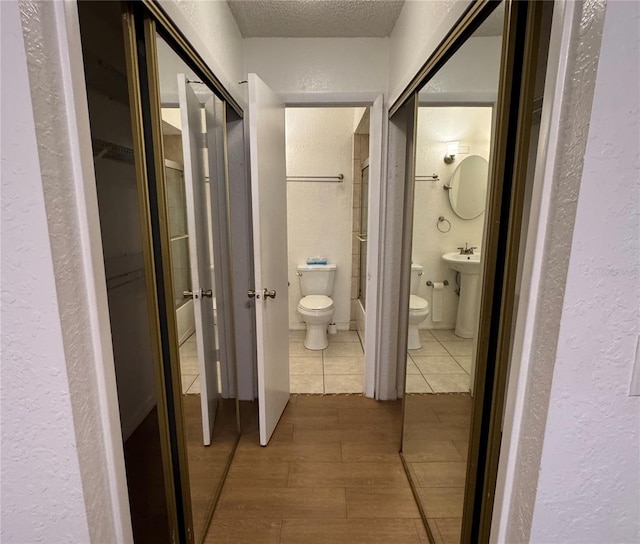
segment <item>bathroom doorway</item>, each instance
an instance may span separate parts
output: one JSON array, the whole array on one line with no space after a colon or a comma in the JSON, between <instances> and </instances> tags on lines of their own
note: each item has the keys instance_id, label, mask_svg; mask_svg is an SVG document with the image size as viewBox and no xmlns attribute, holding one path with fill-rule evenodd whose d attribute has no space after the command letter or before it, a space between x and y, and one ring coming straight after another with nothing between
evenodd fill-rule
<instances>
[{"instance_id":1,"label":"bathroom doorway","mask_svg":"<svg viewBox=\"0 0 640 544\"><path fill-rule=\"evenodd\" d=\"M363 393L365 371L364 342L364 314L366 291L366 238L368 209L368 182L363 179L363 170L368 173L369 145L369 107L296 107L286 109L287 217L288 227L289 321L290 384L292 393L315 394Z\"/></svg>"}]
</instances>

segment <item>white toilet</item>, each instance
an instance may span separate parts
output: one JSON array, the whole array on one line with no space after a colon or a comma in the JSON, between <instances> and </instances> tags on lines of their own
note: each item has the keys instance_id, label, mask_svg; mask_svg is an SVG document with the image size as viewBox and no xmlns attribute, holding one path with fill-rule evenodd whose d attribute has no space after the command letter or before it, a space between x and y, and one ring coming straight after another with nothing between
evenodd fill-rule
<instances>
[{"instance_id":1,"label":"white toilet","mask_svg":"<svg viewBox=\"0 0 640 544\"><path fill-rule=\"evenodd\" d=\"M321 350L328 347L327 328L332 319L334 311L333 300L329 297L332 294L337 266L334 263L325 265L301 265L296 268L303 298L299 302L297 309L307 326L307 331L303 346L310 350Z\"/></svg>"},{"instance_id":2,"label":"white toilet","mask_svg":"<svg viewBox=\"0 0 640 544\"><path fill-rule=\"evenodd\" d=\"M408 344L408 350L420 349L422 346L419 334L418 325L424 321L430 312L428 302L417 294L419 291L420 281L423 273L423 269L422 265L412 263L411 270L410 296L409 309Z\"/></svg>"}]
</instances>

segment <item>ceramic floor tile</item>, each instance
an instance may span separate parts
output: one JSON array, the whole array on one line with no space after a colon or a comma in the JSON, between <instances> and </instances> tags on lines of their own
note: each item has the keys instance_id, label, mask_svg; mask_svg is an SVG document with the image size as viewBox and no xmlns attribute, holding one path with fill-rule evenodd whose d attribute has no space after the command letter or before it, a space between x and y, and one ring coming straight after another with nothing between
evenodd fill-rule
<instances>
[{"instance_id":1,"label":"ceramic floor tile","mask_svg":"<svg viewBox=\"0 0 640 544\"><path fill-rule=\"evenodd\" d=\"M436 342L437 340L430 330L424 329L419 329L419 335L422 342Z\"/></svg>"},{"instance_id":2,"label":"ceramic floor tile","mask_svg":"<svg viewBox=\"0 0 640 544\"><path fill-rule=\"evenodd\" d=\"M325 375L325 393L328 394L353 393L362 393L364 389L364 375L348 375Z\"/></svg>"},{"instance_id":3,"label":"ceramic floor tile","mask_svg":"<svg viewBox=\"0 0 640 544\"><path fill-rule=\"evenodd\" d=\"M180 370L182 374L199 374L200 371L199 362L196 356L189 356L180 354Z\"/></svg>"},{"instance_id":4,"label":"ceramic floor tile","mask_svg":"<svg viewBox=\"0 0 640 544\"><path fill-rule=\"evenodd\" d=\"M299 374L301 375L290 375L290 389L291 393L297 393L320 394L324 393L324 381L322 375Z\"/></svg>"},{"instance_id":5,"label":"ceramic floor tile","mask_svg":"<svg viewBox=\"0 0 640 544\"><path fill-rule=\"evenodd\" d=\"M323 355L326 357L336 357L359 356L363 356L363 351L359 342L341 342L331 343L331 338L329 341L329 346L324 350Z\"/></svg>"},{"instance_id":6,"label":"ceramic floor tile","mask_svg":"<svg viewBox=\"0 0 640 544\"><path fill-rule=\"evenodd\" d=\"M422 375L412 375L408 374L406 377L406 382L405 389L406 393L432 393L433 391L427 382Z\"/></svg>"},{"instance_id":7,"label":"ceramic floor tile","mask_svg":"<svg viewBox=\"0 0 640 544\"><path fill-rule=\"evenodd\" d=\"M192 341L187 341L181 345L179 349L179 353L182 358L183 356L197 358L197 345L195 341L191 342Z\"/></svg>"},{"instance_id":8,"label":"ceramic floor tile","mask_svg":"<svg viewBox=\"0 0 640 544\"><path fill-rule=\"evenodd\" d=\"M338 331L335 335L328 335L329 343L348 342L355 342L360 343L360 340L357 331Z\"/></svg>"},{"instance_id":9,"label":"ceramic floor tile","mask_svg":"<svg viewBox=\"0 0 640 544\"><path fill-rule=\"evenodd\" d=\"M181 377L182 390L182 394L186 394L190 387L191 387L198 376L197 374L182 374Z\"/></svg>"},{"instance_id":10,"label":"ceramic floor tile","mask_svg":"<svg viewBox=\"0 0 640 544\"><path fill-rule=\"evenodd\" d=\"M472 365L473 357L471 356L466 356L458 355L454 357L455 359L458 363L466 372L470 374Z\"/></svg>"},{"instance_id":11,"label":"ceramic floor tile","mask_svg":"<svg viewBox=\"0 0 640 544\"><path fill-rule=\"evenodd\" d=\"M322 357L322 350L309 350L305 348L302 342L289 342L289 353L290 357Z\"/></svg>"},{"instance_id":12,"label":"ceramic floor tile","mask_svg":"<svg viewBox=\"0 0 640 544\"><path fill-rule=\"evenodd\" d=\"M470 377L465 373L460 374L429 374L424 376L427 382L434 392L438 393L457 392L468 392L470 388Z\"/></svg>"},{"instance_id":13,"label":"ceramic floor tile","mask_svg":"<svg viewBox=\"0 0 640 544\"><path fill-rule=\"evenodd\" d=\"M200 393L200 376L197 376L193 383L192 384L186 392L187 395L199 395Z\"/></svg>"},{"instance_id":14,"label":"ceramic floor tile","mask_svg":"<svg viewBox=\"0 0 640 544\"><path fill-rule=\"evenodd\" d=\"M464 369L459 365L453 357L449 356L438 356L436 357L413 357L415 364L423 375L434 374L445 374L464 373Z\"/></svg>"},{"instance_id":15,"label":"ceramic floor tile","mask_svg":"<svg viewBox=\"0 0 640 544\"><path fill-rule=\"evenodd\" d=\"M407 366L406 371L407 375L421 375L421 372L412 359L408 358L407 361Z\"/></svg>"},{"instance_id":16,"label":"ceramic floor tile","mask_svg":"<svg viewBox=\"0 0 640 544\"><path fill-rule=\"evenodd\" d=\"M327 375L355 374L364 374L364 356L348 357L336 357L324 356L323 360L324 366L324 374Z\"/></svg>"},{"instance_id":17,"label":"ceramic floor tile","mask_svg":"<svg viewBox=\"0 0 640 544\"><path fill-rule=\"evenodd\" d=\"M290 357L289 363L290 369L290 375L323 375L323 362L321 358L317 357Z\"/></svg>"},{"instance_id":18,"label":"ceramic floor tile","mask_svg":"<svg viewBox=\"0 0 640 544\"><path fill-rule=\"evenodd\" d=\"M448 356L451 354L438 342L423 342L421 349L411 350L409 352L412 358L415 359L415 357L424 357L428 356L432 357L439 356Z\"/></svg>"},{"instance_id":19,"label":"ceramic floor tile","mask_svg":"<svg viewBox=\"0 0 640 544\"><path fill-rule=\"evenodd\" d=\"M296 342L301 343L303 342L306 335L306 330L290 330L289 333L289 341L292 342Z\"/></svg>"},{"instance_id":20,"label":"ceramic floor tile","mask_svg":"<svg viewBox=\"0 0 640 544\"><path fill-rule=\"evenodd\" d=\"M442 342L451 341L458 341L465 340L455 334L453 329L430 329L431 334L438 340Z\"/></svg>"},{"instance_id":21,"label":"ceramic floor tile","mask_svg":"<svg viewBox=\"0 0 640 544\"><path fill-rule=\"evenodd\" d=\"M472 356L473 348L473 341L456 341L450 342L446 342L442 342L442 344L449 353L454 356Z\"/></svg>"}]
</instances>

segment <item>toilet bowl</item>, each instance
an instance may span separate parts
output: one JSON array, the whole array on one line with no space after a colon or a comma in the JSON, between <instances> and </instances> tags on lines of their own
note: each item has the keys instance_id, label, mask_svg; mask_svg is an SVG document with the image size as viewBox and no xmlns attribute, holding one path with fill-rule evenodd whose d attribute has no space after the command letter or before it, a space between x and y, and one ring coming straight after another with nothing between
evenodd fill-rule
<instances>
[{"instance_id":1,"label":"toilet bowl","mask_svg":"<svg viewBox=\"0 0 640 544\"><path fill-rule=\"evenodd\" d=\"M422 346L419 334L418 325L426 319L430 312L428 302L417 294L420 289L420 281L423 274L423 269L422 265L416 263L412 263L411 268L411 280L410 289L409 314L408 339L407 349L411 350L420 349Z\"/></svg>"},{"instance_id":2,"label":"toilet bowl","mask_svg":"<svg viewBox=\"0 0 640 544\"><path fill-rule=\"evenodd\" d=\"M424 299L416 295L410 295L409 313L408 344L407 346L409 350L420 349L422 346L419 334L418 325L424 321L430 312L428 302Z\"/></svg>"},{"instance_id":3,"label":"toilet bowl","mask_svg":"<svg viewBox=\"0 0 640 544\"><path fill-rule=\"evenodd\" d=\"M312 350L324 350L328 345L327 328L332 319L334 312L334 306L333 301L330 297L322 295L309 295L302 298L299 303L297 309L306 325L307 329L306 335L304 341L305 348Z\"/></svg>"},{"instance_id":4,"label":"toilet bowl","mask_svg":"<svg viewBox=\"0 0 640 544\"><path fill-rule=\"evenodd\" d=\"M310 265L298 265L297 271L302 297L298 305L297 309L307 327L307 332L304 342L305 349L314 350L324 350L328 345L327 329L332 320L334 310L334 304L330 296L333 292L334 282L337 268L335 264L324 264Z\"/></svg>"}]
</instances>

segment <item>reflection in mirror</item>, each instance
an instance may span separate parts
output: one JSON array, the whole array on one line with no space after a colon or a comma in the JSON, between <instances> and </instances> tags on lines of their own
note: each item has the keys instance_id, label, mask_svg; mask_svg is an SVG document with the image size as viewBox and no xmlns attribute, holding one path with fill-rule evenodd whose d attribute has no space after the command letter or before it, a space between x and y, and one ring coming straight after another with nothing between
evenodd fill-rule
<instances>
[{"instance_id":1,"label":"reflection in mirror","mask_svg":"<svg viewBox=\"0 0 640 544\"><path fill-rule=\"evenodd\" d=\"M163 464L162 443L166 437L158 416L158 398L153 374L158 370L154 358L143 254L143 238L139 216L139 200L134 159L134 137L132 130L126 61L121 6L119 2L79 2L77 6L81 36L83 60L90 120L102 248L104 263L119 410L132 529L135 542L169 543L171 536L170 526L173 515L168 506L164 472L171 469L166 458Z\"/></svg>"},{"instance_id":2,"label":"reflection in mirror","mask_svg":"<svg viewBox=\"0 0 640 544\"><path fill-rule=\"evenodd\" d=\"M486 159L478 155L470 155L461 161L454 172L448 185L449 199L452 208L456 215L462 219L474 219L484 212L485 206L488 177L488 163Z\"/></svg>"},{"instance_id":3,"label":"reflection in mirror","mask_svg":"<svg viewBox=\"0 0 640 544\"><path fill-rule=\"evenodd\" d=\"M224 194L226 190L226 169L224 140L225 122L224 104L162 39L157 39L159 82L162 108L163 145L171 261L182 387L183 427L187 452L194 540L200 543L206 534L224 472L235 445L238 431L236 421L235 368L228 350L228 325L223 317L228 289L221 273L226 264L222 246L224 222Z\"/></svg>"},{"instance_id":4,"label":"reflection in mirror","mask_svg":"<svg viewBox=\"0 0 640 544\"><path fill-rule=\"evenodd\" d=\"M420 91L417 123L410 308L402 453L428 523L428 528L437 541L460 542L460 537L474 379L475 341L479 314L480 277L488 165L491 161L494 105L497 99L504 5L500 5ZM446 144L457 141L459 146L452 158ZM451 229L438 227L442 215Z\"/></svg>"}]
</instances>

